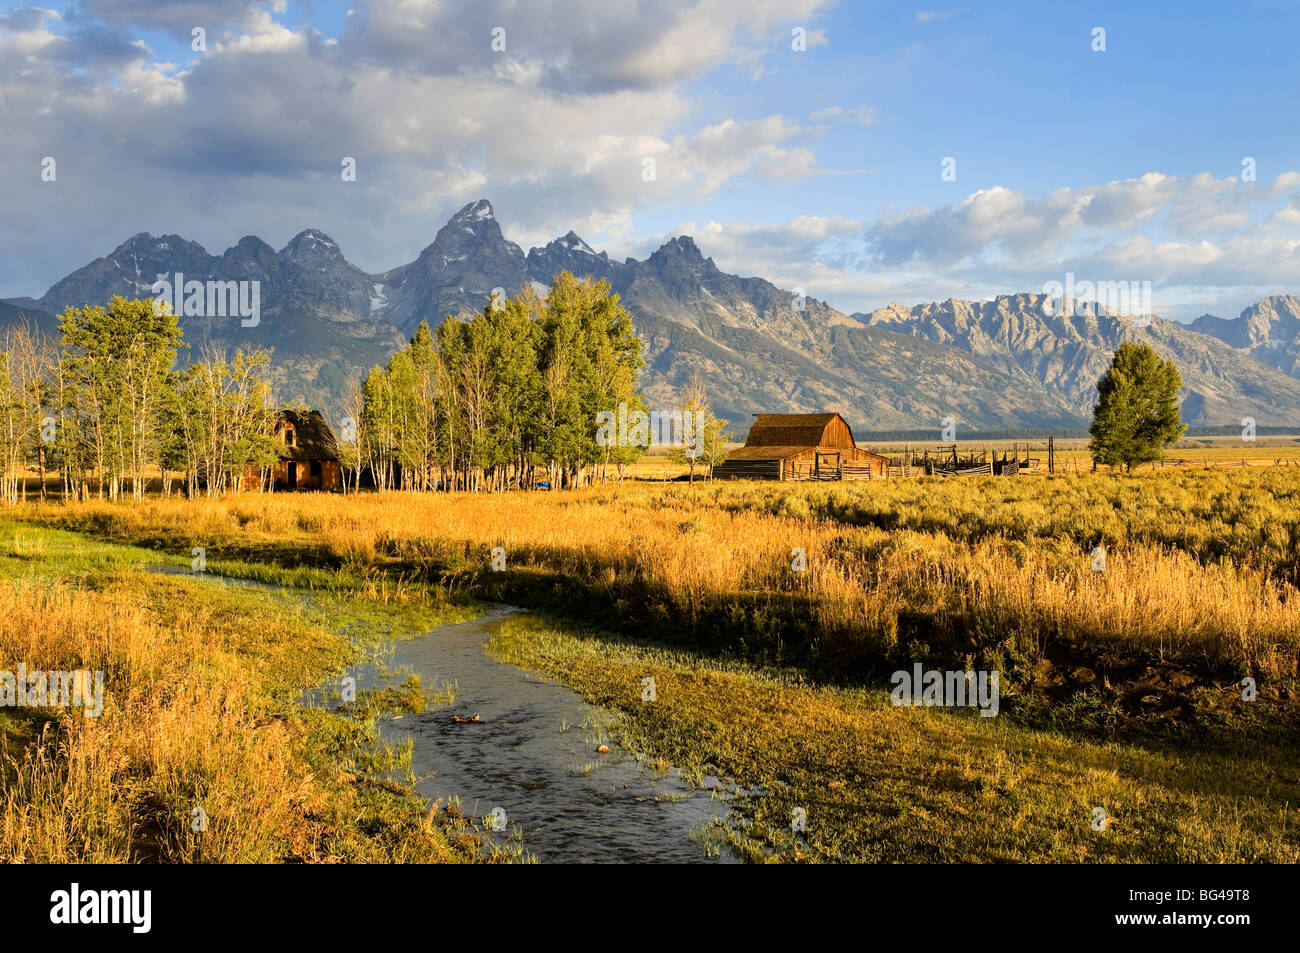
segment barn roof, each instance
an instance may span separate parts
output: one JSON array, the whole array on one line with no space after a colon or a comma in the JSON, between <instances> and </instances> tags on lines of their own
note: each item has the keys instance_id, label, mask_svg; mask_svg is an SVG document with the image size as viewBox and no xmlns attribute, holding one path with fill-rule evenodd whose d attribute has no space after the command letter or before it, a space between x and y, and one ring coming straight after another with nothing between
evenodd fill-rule
<instances>
[{"instance_id":1,"label":"barn roof","mask_svg":"<svg viewBox=\"0 0 1300 953\"><path fill-rule=\"evenodd\" d=\"M814 414L756 414L746 440L746 447L802 447L806 449L821 445L827 426L840 415L834 413Z\"/></svg>"},{"instance_id":2,"label":"barn roof","mask_svg":"<svg viewBox=\"0 0 1300 953\"><path fill-rule=\"evenodd\" d=\"M277 434L283 424L290 424L296 433L294 446L281 445L278 450L282 459L302 461L338 460L339 450L335 436L322 414L314 410L299 411L286 409L278 412Z\"/></svg>"}]
</instances>

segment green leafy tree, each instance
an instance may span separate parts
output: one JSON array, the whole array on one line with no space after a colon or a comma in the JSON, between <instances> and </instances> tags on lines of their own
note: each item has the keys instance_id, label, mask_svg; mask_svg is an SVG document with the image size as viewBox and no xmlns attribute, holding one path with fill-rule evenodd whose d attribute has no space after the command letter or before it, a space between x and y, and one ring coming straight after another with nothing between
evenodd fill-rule
<instances>
[{"instance_id":1,"label":"green leafy tree","mask_svg":"<svg viewBox=\"0 0 1300 953\"><path fill-rule=\"evenodd\" d=\"M22 474L22 403L11 372L11 357L9 350L0 350L0 451L0 494L6 503L17 503Z\"/></svg>"},{"instance_id":2,"label":"green leafy tree","mask_svg":"<svg viewBox=\"0 0 1300 953\"><path fill-rule=\"evenodd\" d=\"M177 316L167 307L157 308L152 300L114 296L107 307L68 308L60 317L60 329L71 397L80 413L90 418L85 429L99 476L101 496L106 484L111 498L116 499L126 478L130 477L133 496L143 498L146 468L157 461L163 436L171 374L182 338Z\"/></svg>"},{"instance_id":3,"label":"green leafy tree","mask_svg":"<svg viewBox=\"0 0 1300 953\"><path fill-rule=\"evenodd\" d=\"M573 485L611 463L620 469L641 453L641 449L597 445L597 413L617 410L620 403L641 407L635 379L641 364L641 341L635 335L630 316L606 282L582 281L565 272L556 276L544 300L528 285L509 301L490 300L481 312L466 320L449 315L433 334L424 323L384 369L376 368L357 387L358 457L375 470L379 487L396 485L406 489L451 488L496 490L534 485L538 468L544 468L553 488Z\"/></svg>"},{"instance_id":4,"label":"green leafy tree","mask_svg":"<svg viewBox=\"0 0 1300 953\"><path fill-rule=\"evenodd\" d=\"M1181 438L1187 427L1181 421L1177 395L1182 386L1181 375L1172 361L1164 360L1148 345L1125 341L1116 351L1109 369L1098 382L1099 397L1090 431L1090 448L1094 461L1114 466L1122 464L1130 472L1135 465L1160 459L1164 449Z\"/></svg>"},{"instance_id":5,"label":"green leafy tree","mask_svg":"<svg viewBox=\"0 0 1300 953\"><path fill-rule=\"evenodd\" d=\"M707 392L707 383L703 374L696 369L681 392L685 399L684 416L690 420L691 432L690 447L673 447L667 455L672 462L687 466L689 470L689 481L693 483L696 467L701 465L707 467L710 478L714 466L726 459L725 445L730 436L724 431L729 421L713 416Z\"/></svg>"},{"instance_id":6,"label":"green leafy tree","mask_svg":"<svg viewBox=\"0 0 1300 953\"><path fill-rule=\"evenodd\" d=\"M203 357L176 377L170 411L171 434L162 444L161 463L165 471L170 468L185 470L187 491L192 497L203 487L209 496L262 484L278 460L278 445L273 436L276 416L270 405L270 389L266 378L272 357L270 349L260 349L247 354L240 348L229 361L219 350L208 349ZM250 471L262 474L258 481L244 481Z\"/></svg>"},{"instance_id":7,"label":"green leafy tree","mask_svg":"<svg viewBox=\"0 0 1300 953\"><path fill-rule=\"evenodd\" d=\"M390 489L394 462L396 458L397 422L397 410L392 391L392 380L383 368L376 366L371 369L362 386L362 391L365 410L360 426L365 436L361 453L374 479L375 487L380 490Z\"/></svg>"}]
</instances>

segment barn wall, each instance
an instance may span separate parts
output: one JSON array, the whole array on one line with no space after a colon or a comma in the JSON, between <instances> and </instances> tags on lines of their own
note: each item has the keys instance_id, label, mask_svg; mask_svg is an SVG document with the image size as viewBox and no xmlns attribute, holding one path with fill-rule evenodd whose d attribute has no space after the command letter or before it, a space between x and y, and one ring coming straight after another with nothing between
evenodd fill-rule
<instances>
[{"instance_id":1,"label":"barn wall","mask_svg":"<svg viewBox=\"0 0 1300 953\"><path fill-rule=\"evenodd\" d=\"M783 478L788 480L807 479L811 477L815 461L815 453L811 451L805 451L785 461Z\"/></svg>"},{"instance_id":2,"label":"barn wall","mask_svg":"<svg viewBox=\"0 0 1300 953\"><path fill-rule=\"evenodd\" d=\"M837 416L828 423L822 435L821 446L833 448L850 449L854 447L850 428L844 420Z\"/></svg>"},{"instance_id":3,"label":"barn wall","mask_svg":"<svg viewBox=\"0 0 1300 953\"><path fill-rule=\"evenodd\" d=\"M322 489L329 491L342 489L342 475L341 464L337 461L323 461L323 476Z\"/></svg>"},{"instance_id":4,"label":"barn wall","mask_svg":"<svg viewBox=\"0 0 1300 953\"><path fill-rule=\"evenodd\" d=\"M726 461L714 468L713 477L720 480L731 479L781 480L781 460L773 461Z\"/></svg>"},{"instance_id":5,"label":"barn wall","mask_svg":"<svg viewBox=\"0 0 1300 953\"><path fill-rule=\"evenodd\" d=\"M855 447L851 456L845 456L845 464L856 467L869 467L873 473L883 474L887 459L878 454Z\"/></svg>"}]
</instances>

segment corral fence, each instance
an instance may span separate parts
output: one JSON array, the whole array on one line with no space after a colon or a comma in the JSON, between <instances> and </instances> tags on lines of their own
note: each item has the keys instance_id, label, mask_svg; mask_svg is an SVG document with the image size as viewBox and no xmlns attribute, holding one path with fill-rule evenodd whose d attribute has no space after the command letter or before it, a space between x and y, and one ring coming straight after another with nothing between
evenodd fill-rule
<instances>
[{"instance_id":1,"label":"corral fence","mask_svg":"<svg viewBox=\"0 0 1300 953\"><path fill-rule=\"evenodd\" d=\"M1045 456L1031 456L1031 448L1015 445L1011 450L999 451L980 450L961 453L956 444L929 449L905 449L902 454L888 457L883 476L904 477L926 475L953 476L997 475L1002 476L1034 475L1061 472L1065 473L1094 472L1098 470L1116 471L1124 468L1105 465L1094 465L1091 460L1078 458L1077 452L1058 459L1053 439L1048 438ZM1300 467L1300 457L1251 458L1169 457L1136 466L1134 470L1276 467ZM1034 451L1042 453L1041 443Z\"/></svg>"},{"instance_id":2,"label":"corral fence","mask_svg":"<svg viewBox=\"0 0 1300 953\"><path fill-rule=\"evenodd\" d=\"M916 450L905 449L902 455L888 458L884 475L892 477L905 477L917 475L960 476L985 475L1014 476L1039 472L1043 465L1043 458L1028 456L1028 449L1022 452L1018 445L1009 451L971 451L962 455L955 444L934 449ZM1053 451L1049 449L1049 460L1054 466Z\"/></svg>"}]
</instances>

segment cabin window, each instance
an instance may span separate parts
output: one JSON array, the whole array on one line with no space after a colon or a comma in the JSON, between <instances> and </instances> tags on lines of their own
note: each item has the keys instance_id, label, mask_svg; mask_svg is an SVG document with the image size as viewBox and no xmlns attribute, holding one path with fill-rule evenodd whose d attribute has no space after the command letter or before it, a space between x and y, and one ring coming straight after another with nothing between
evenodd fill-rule
<instances>
[{"instance_id":1,"label":"cabin window","mask_svg":"<svg viewBox=\"0 0 1300 953\"><path fill-rule=\"evenodd\" d=\"M283 433L283 438L286 445L290 447L295 447L295 431L291 428L286 428Z\"/></svg>"},{"instance_id":2,"label":"cabin window","mask_svg":"<svg viewBox=\"0 0 1300 953\"><path fill-rule=\"evenodd\" d=\"M310 473L312 478L321 478L322 469L321 462L317 461L312 461L310 465Z\"/></svg>"}]
</instances>

